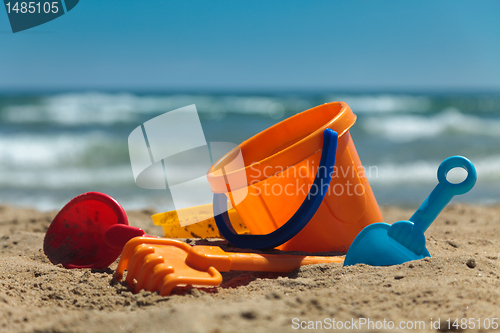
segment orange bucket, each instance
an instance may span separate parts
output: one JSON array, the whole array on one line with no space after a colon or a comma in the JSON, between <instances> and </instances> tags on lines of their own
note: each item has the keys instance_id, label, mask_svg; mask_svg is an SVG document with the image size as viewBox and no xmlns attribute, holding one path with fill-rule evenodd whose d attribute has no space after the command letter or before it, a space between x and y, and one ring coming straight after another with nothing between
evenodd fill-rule
<instances>
[{"instance_id":1,"label":"orange bucket","mask_svg":"<svg viewBox=\"0 0 500 333\"><path fill-rule=\"evenodd\" d=\"M328 127L338 133L337 151L334 170L328 191L317 211L307 225L291 239L277 248L286 251L302 251L313 252L336 251L346 252L357 234L369 224L382 221L382 216L349 132L350 127L354 125L356 116L345 102L334 102L318 106L295 115L267 129L242 143L215 163L208 172L207 177L213 193L225 193L243 221L253 235L268 234L278 229L293 216L308 194L314 181L322 153L323 133ZM231 168L231 162L238 153L243 157L244 168Z\"/></svg>"}]
</instances>

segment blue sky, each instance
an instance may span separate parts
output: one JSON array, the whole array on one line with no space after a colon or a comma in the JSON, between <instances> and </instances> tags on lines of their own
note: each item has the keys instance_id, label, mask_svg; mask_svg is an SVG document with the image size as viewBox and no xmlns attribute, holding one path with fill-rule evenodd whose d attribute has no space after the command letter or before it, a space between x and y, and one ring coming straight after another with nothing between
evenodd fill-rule
<instances>
[{"instance_id":1,"label":"blue sky","mask_svg":"<svg viewBox=\"0 0 500 333\"><path fill-rule=\"evenodd\" d=\"M12 34L5 9L0 9L0 90L61 89L131 89L138 90L159 89L194 90L275 90L400 90L407 91L500 90L500 1L292 1L250 1L82 0L72 11L55 20L24 32Z\"/></svg>"}]
</instances>

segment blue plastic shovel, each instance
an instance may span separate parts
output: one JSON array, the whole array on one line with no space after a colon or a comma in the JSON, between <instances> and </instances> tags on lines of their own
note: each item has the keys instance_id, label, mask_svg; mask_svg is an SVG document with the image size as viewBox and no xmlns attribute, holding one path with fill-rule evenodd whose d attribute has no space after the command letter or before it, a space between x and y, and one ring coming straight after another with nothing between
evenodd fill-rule
<instances>
[{"instance_id":1,"label":"blue plastic shovel","mask_svg":"<svg viewBox=\"0 0 500 333\"><path fill-rule=\"evenodd\" d=\"M437 174L439 183L427 198L408 221L399 221L391 225L384 223L375 223L364 228L355 238L348 251L343 266L354 265L360 263L376 266L384 266L401 264L408 261L420 259L431 256L425 246L426 242L424 233L439 214L454 196L466 193L472 189L477 179L477 174L474 166L467 158L460 156L452 156L443 161L438 168ZM466 179L460 183L454 184L449 182L446 178L448 172L455 167L464 168L468 173Z\"/></svg>"}]
</instances>

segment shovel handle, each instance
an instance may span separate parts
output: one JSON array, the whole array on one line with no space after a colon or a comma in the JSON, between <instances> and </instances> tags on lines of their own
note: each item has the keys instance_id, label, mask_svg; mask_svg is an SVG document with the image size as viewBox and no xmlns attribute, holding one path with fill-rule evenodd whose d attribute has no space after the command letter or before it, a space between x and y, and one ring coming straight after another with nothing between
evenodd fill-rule
<instances>
[{"instance_id":1,"label":"shovel handle","mask_svg":"<svg viewBox=\"0 0 500 333\"><path fill-rule=\"evenodd\" d=\"M304 265L330 263L344 263L344 257L334 256L330 257L314 256L286 255L273 255L244 253L228 253L231 259L231 270L238 271L257 271L280 272L290 272Z\"/></svg>"},{"instance_id":2,"label":"shovel handle","mask_svg":"<svg viewBox=\"0 0 500 333\"><path fill-rule=\"evenodd\" d=\"M455 195L459 195L464 194L471 190L475 184L477 179L477 173L474 166L470 160L462 156L452 156L443 161L438 168L437 175L439 183L438 184L409 220L416 226L418 226L424 233L439 214ZM450 183L446 178L449 171L458 167L460 167L466 170L468 174L465 180L459 183Z\"/></svg>"},{"instance_id":3,"label":"shovel handle","mask_svg":"<svg viewBox=\"0 0 500 333\"><path fill-rule=\"evenodd\" d=\"M281 255L283 254L267 254L247 253L225 252L220 247L214 246L207 246L198 245L189 248L185 262L188 266L199 271L208 271L211 266L220 271L257 271L280 272L287 272L292 271L304 265L328 263L344 263L344 257L336 256L327 257L321 256ZM148 239L147 243L151 243Z\"/></svg>"}]
</instances>

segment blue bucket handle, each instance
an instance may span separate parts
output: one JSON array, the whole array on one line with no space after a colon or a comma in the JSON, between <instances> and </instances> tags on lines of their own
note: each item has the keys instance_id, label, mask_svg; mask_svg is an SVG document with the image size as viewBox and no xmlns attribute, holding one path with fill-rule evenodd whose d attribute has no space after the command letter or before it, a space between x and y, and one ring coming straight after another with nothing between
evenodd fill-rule
<instances>
[{"instance_id":1,"label":"blue bucket handle","mask_svg":"<svg viewBox=\"0 0 500 333\"><path fill-rule=\"evenodd\" d=\"M306 198L294 215L284 224L279 228L269 234L259 235L240 235L235 232L231 224L227 211L227 198L225 194L219 193L214 194L213 208L215 221L221 235L232 244L240 248L259 250L274 248L288 241L300 232L308 223L314 215L322 202L329 188L334 169L336 155L337 149L338 135L334 130L327 128L323 133L324 139L320 164L313 184ZM313 193L313 189L318 189L314 192Z\"/></svg>"}]
</instances>

